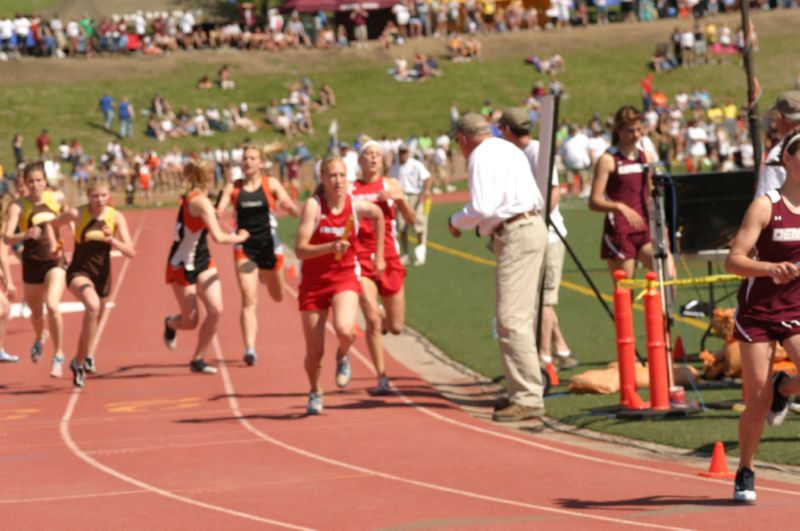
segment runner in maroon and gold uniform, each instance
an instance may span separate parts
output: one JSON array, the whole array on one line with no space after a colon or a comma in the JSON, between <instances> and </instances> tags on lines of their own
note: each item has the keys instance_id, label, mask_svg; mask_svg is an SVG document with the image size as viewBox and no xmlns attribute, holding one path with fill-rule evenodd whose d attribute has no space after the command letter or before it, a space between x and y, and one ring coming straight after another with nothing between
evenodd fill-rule
<instances>
[{"instance_id":1,"label":"runner in maroon and gold uniform","mask_svg":"<svg viewBox=\"0 0 800 531\"><path fill-rule=\"evenodd\" d=\"M48 235L45 225L57 217L64 208L64 197L61 192L48 189L43 162L32 162L25 167L24 177L28 194L10 206L4 237L6 243L10 245L25 242L21 257L25 299L31 311L31 320L36 336L31 352L31 360L36 363L41 356L47 333L44 328L43 305L47 308L49 327L55 349L50 376L58 378L63 375L63 321L59 308L66 281L65 262L60 250Z\"/></svg>"},{"instance_id":2,"label":"runner in maroon and gold uniform","mask_svg":"<svg viewBox=\"0 0 800 531\"><path fill-rule=\"evenodd\" d=\"M67 284L70 290L84 305L84 316L76 355L70 364L73 375L73 383L77 388L85 385L85 372L95 373L95 337L99 321L105 309L105 300L111 292L111 250L117 250L129 258L134 257L135 251L124 215L109 205L109 183L104 179L95 178L88 183L87 194L90 203L77 209L68 209L51 223L53 227L70 222L75 224L75 247L71 262L67 270Z\"/></svg>"},{"instance_id":3,"label":"runner in maroon and gold uniform","mask_svg":"<svg viewBox=\"0 0 800 531\"><path fill-rule=\"evenodd\" d=\"M207 315L200 327L197 345L190 366L193 372L215 374L217 370L206 363L203 357L215 334L222 309L222 289L214 262L208 249L207 238L209 232L216 243L233 244L244 242L250 235L242 228L235 235L223 232L217 220L215 210L207 195L213 180L213 173L206 164L191 162L184 167L183 174L187 182L188 192L182 197L175 230L175 238L168 258L166 282L171 285L181 310L180 315L169 315L165 318L164 339L169 349L175 349L177 345L176 331L196 329L199 319L198 297L204 306Z\"/></svg>"},{"instance_id":4,"label":"runner in maroon and gold uniform","mask_svg":"<svg viewBox=\"0 0 800 531\"><path fill-rule=\"evenodd\" d=\"M361 176L353 185L352 193L355 198L360 198L376 204L383 211L385 228L384 254L386 262L386 271L382 275L372 269L372 258L376 250L375 225L368 221L363 224L356 243L356 252L362 268L362 291L360 302L366 323L366 338L372 360L378 375L378 386L369 392L376 395L382 395L390 392L389 380L385 373L385 365L382 334L384 330L397 334L401 333L404 325L405 307L404 282L406 271L401 261L396 236L395 206L410 226L414 223L415 213L408 204L399 181L381 176L383 165L382 147L376 142L370 139L361 146L359 154ZM384 317L378 299L379 294L383 304Z\"/></svg>"},{"instance_id":5,"label":"runner in maroon and gold uniform","mask_svg":"<svg viewBox=\"0 0 800 531\"><path fill-rule=\"evenodd\" d=\"M773 341L780 341L793 362L800 367L800 221L800 128L785 136L780 159L787 170L787 178L782 188L755 199L747 211L732 246L725 266L729 272L747 277L739 291L734 335L740 342L745 408L739 422L739 468L735 479L734 500L738 502L756 502L753 462L766 419L770 425L780 425L788 409L787 397L800 393L800 376L789 377L786 372L771 373L774 354Z\"/></svg>"},{"instance_id":6,"label":"runner in maroon and gold uniform","mask_svg":"<svg viewBox=\"0 0 800 531\"><path fill-rule=\"evenodd\" d=\"M323 408L322 389L319 383L322 357L324 353L324 337L328 311L333 309L333 326L338 339L337 360L337 384L341 386L344 380L350 377L349 363L345 363L347 353L355 338L355 326L360 290L360 267L353 245L365 217L373 220L379 228L376 232L377 250L374 257L374 269L379 276L385 269L384 250L384 218L380 208L368 202L352 198L347 192L346 166L341 158L333 157L321 162L321 184L312 198L305 203L297 233L295 251L298 259L302 260L299 290L299 302L306 345L305 367L311 388L307 410L309 414L320 414Z\"/></svg>"}]
</instances>

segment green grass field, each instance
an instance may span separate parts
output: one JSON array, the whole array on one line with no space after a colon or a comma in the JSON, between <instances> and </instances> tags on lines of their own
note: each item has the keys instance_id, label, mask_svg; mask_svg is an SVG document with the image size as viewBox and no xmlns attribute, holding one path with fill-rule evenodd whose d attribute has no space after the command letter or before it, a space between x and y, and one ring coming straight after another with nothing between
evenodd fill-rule
<instances>
[{"instance_id":1,"label":"green grass field","mask_svg":"<svg viewBox=\"0 0 800 531\"><path fill-rule=\"evenodd\" d=\"M18 130L26 136L26 155L34 153L34 139L41 129L48 128L54 141L76 137L90 154L100 154L110 136L101 129L97 101L105 90L117 96L129 95L138 109L147 108L154 91L159 91L177 107L193 108L247 101L253 114L272 97L282 97L289 83L308 76L317 83L329 83L336 89L340 105L316 116L317 133L306 140L314 152L324 148L328 123L335 117L341 125L341 137L350 140L359 132L404 136L425 131L435 132L449 128L448 107L454 99L462 110L478 107L488 96L499 108L518 103L540 76L522 62L525 55L561 53L566 59L567 71L561 78L569 97L563 101L562 117L585 122L595 111L607 116L623 103L639 103L639 83L655 43L665 41L676 23L667 21L644 25L612 26L559 33L532 33L486 38L484 62L465 64L443 64L445 77L422 84L396 83L386 74L392 56L378 51L255 53L220 52L176 54L163 59L115 58L56 60L28 60L0 64L4 87L0 95L0 138L5 142L0 161L7 167L11 159L10 138ZM491 325L494 302L493 268L431 248L427 265L408 271L408 322L451 357L497 380L502 373ZM558 390L546 401L552 417L600 431L692 449L707 450L719 439L735 452L737 413L712 409L688 419L653 421L622 421L607 415L603 408L617 404L617 396L568 396ZM613 326L598 302L585 294L585 282L568 257L558 310L564 333L581 362L580 368L560 374L565 381L578 370L601 367L615 358ZM790 88L799 69L792 31L800 20L797 10L754 14L761 47L755 58L757 73L761 73L763 111L779 91ZM656 76L655 87L670 94L695 87L707 87L717 99L746 100L744 76L738 64L704 66ZM599 256L600 216L587 210L584 201L566 201L563 208L570 235L568 240L603 292L610 293L610 278ZM136 137L125 145L138 149L153 147L163 151L175 145L185 150L223 143L229 146L250 136L257 141L270 141L278 136L263 130L252 135L236 132L159 143L143 136L144 117L136 121ZM800 464L800 450L792 433L800 419L791 415L782 429L766 429L759 457L772 462ZM436 205L431 218L430 241L487 260L492 258L483 241L469 235L453 241L446 230L446 217L461 205ZM214 74L222 63L230 63L238 89L230 92L196 92L193 84L203 73ZM678 321L673 331L684 336L690 351L696 351L702 329ZM737 386L727 389L704 389L701 396L707 403L741 397ZM441 54L444 41L424 41L391 52L409 57L419 48ZM286 241L293 242L293 225L287 220L282 227ZM689 287L678 292L681 302L699 295ZM637 322L640 351L644 351L641 318ZM693 275L704 272L704 263L689 266ZM728 16L729 23L735 27L739 19ZM700 399L687 389L689 400ZM570 282L582 288L565 287Z\"/></svg>"}]
</instances>

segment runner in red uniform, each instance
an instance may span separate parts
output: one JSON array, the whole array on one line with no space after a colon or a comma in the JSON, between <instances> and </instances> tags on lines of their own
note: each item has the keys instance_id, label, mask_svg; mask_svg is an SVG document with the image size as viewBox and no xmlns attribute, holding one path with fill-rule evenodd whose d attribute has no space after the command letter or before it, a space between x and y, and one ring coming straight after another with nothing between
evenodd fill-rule
<instances>
[{"instance_id":1,"label":"runner in red uniform","mask_svg":"<svg viewBox=\"0 0 800 531\"><path fill-rule=\"evenodd\" d=\"M780 159L786 168L787 178L782 188L755 199L751 204L734 239L726 265L728 272L748 277L740 287L734 335L740 342L745 409L740 418L739 431L739 468L735 479L734 501L754 503L756 498L753 463L765 420L771 425L780 425L788 409L788 396L800 393L800 376L791 377L781 371L772 376L773 341L780 341L793 362L800 367L800 241L800 129L795 129L784 141Z\"/></svg>"},{"instance_id":2,"label":"runner in red uniform","mask_svg":"<svg viewBox=\"0 0 800 531\"><path fill-rule=\"evenodd\" d=\"M616 112L614 119L612 147L600 157L596 164L589 202L589 209L606 213L601 246L601 257L607 261L610 272L620 269L624 270L628 278L633 278L636 259L640 260L647 268L652 269L653 251L651 240L649 221L650 195L652 188L650 173L646 165L652 162L650 155L636 147L642 136L641 113L631 106L624 106ZM670 278L674 278L675 273L671 255L669 259Z\"/></svg>"},{"instance_id":3,"label":"runner in red uniform","mask_svg":"<svg viewBox=\"0 0 800 531\"><path fill-rule=\"evenodd\" d=\"M250 237L246 241L233 247L242 304L240 319L245 346L244 360L247 365L256 365L257 355L255 348L257 329L258 282L264 284L273 300L282 301L284 291L283 250L277 231L276 203L285 211L294 216L299 216L299 209L277 179L263 174L263 163L260 150L254 146L246 146L244 150L242 165L244 178L226 184L217 207L217 214L223 213L228 204L232 204L236 212L236 227L249 231Z\"/></svg>"},{"instance_id":4,"label":"runner in red uniform","mask_svg":"<svg viewBox=\"0 0 800 531\"><path fill-rule=\"evenodd\" d=\"M234 244L245 241L250 235L242 228L235 234L229 234L222 231L217 220L215 209L206 195L213 183L213 173L206 164L191 162L184 167L183 173L188 190L181 200L173 244L168 258L166 282L171 285L181 310L180 315L167 315L164 324L164 339L168 347L173 350L177 347L176 330L192 330L197 327L199 320L198 297L205 308L206 317L200 327L197 345L190 366L191 371L215 375L217 370L206 363L203 357L216 332L222 308L222 291L216 267L208 249L207 238L208 232L217 243Z\"/></svg>"},{"instance_id":5,"label":"runner in red uniform","mask_svg":"<svg viewBox=\"0 0 800 531\"><path fill-rule=\"evenodd\" d=\"M375 203L384 214L385 233L384 252L387 270L381 275L372 268L373 255L376 251L375 225L370 220L363 223L355 245L357 257L362 268L362 289L360 303L366 322L366 338L372 360L378 375L378 386L369 392L375 395L384 395L390 392L389 380L385 373L385 368L382 332L386 330L396 334L401 333L404 325L405 309L404 282L406 271L401 261L396 234L395 205L410 226L414 224L415 214L408 204L399 181L381 176L383 165L383 154L381 146L372 139L361 145L359 156L361 177L353 184L352 196ZM384 318L378 298L379 294L383 304Z\"/></svg>"},{"instance_id":6,"label":"runner in red uniform","mask_svg":"<svg viewBox=\"0 0 800 531\"><path fill-rule=\"evenodd\" d=\"M333 324L338 341L337 358L337 384L341 386L349 381L350 371L346 355L355 338L355 324L360 290L360 268L353 246L363 218L372 219L381 229L376 232L377 250L374 259L374 269L380 274L386 269L383 253L384 223L382 210L371 203L353 198L347 193L346 167L342 159L334 157L321 162L321 184L312 198L305 203L297 233L295 251L298 259L302 260L299 290L299 302L306 345L305 368L311 385L307 411L309 415L321 414L323 408L322 389L319 383L322 357L324 353L324 333L329 309L333 309Z\"/></svg>"}]
</instances>

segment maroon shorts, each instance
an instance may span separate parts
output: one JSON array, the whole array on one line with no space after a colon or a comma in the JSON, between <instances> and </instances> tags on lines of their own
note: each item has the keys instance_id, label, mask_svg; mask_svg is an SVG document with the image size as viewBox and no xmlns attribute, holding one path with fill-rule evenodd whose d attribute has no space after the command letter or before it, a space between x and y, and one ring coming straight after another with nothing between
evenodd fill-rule
<instances>
[{"instance_id":1,"label":"maroon shorts","mask_svg":"<svg viewBox=\"0 0 800 531\"><path fill-rule=\"evenodd\" d=\"M735 318L734 337L739 340L750 343L755 343L777 341L781 343L790 337L800 334L800 316L796 319L788 321L777 321L743 316L737 311Z\"/></svg>"},{"instance_id":2,"label":"maroon shorts","mask_svg":"<svg viewBox=\"0 0 800 531\"><path fill-rule=\"evenodd\" d=\"M639 253L643 246L651 242L651 236L649 231L633 233L622 233L615 231L606 229L603 233L601 244L601 258L607 260L622 260L637 259Z\"/></svg>"},{"instance_id":3,"label":"maroon shorts","mask_svg":"<svg viewBox=\"0 0 800 531\"><path fill-rule=\"evenodd\" d=\"M386 270L382 276L378 279L374 266L374 262L371 256L359 256L358 259L362 274L362 278L368 278L375 282L381 296L389 297L397 294L402 290L407 272L398 255L397 256L386 259Z\"/></svg>"},{"instance_id":4,"label":"maroon shorts","mask_svg":"<svg viewBox=\"0 0 800 531\"><path fill-rule=\"evenodd\" d=\"M323 311L329 309L333 298L336 294L347 291L352 291L359 295L361 294L361 287L359 279L354 275L350 275L347 277L337 281L305 282L301 281L298 292L299 311Z\"/></svg>"}]
</instances>

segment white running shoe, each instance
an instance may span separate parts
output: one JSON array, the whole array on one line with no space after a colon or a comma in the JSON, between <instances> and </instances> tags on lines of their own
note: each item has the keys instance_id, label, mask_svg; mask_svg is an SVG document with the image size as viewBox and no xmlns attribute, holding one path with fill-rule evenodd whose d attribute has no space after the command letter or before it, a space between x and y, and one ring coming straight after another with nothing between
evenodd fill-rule
<instances>
[{"instance_id":1,"label":"white running shoe","mask_svg":"<svg viewBox=\"0 0 800 531\"><path fill-rule=\"evenodd\" d=\"M50 376L54 378L61 378L63 375L63 367L65 360L64 355L57 355L53 357L51 368Z\"/></svg>"}]
</instances>

